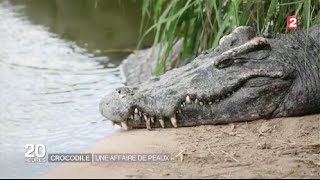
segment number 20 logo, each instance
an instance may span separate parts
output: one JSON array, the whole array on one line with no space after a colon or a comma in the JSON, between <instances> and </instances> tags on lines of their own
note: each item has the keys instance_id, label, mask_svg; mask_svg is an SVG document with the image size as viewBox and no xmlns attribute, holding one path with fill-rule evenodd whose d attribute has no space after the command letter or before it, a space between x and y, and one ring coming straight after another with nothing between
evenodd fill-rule
<instances>
[{"instance_id":1,"label":"number 20 logo","mask_svg":"<svg viewBox=\"0 0 320 180\"><path fill-rule=\"evenodd\" d=\"M287 28L295 30L297 27L297 20L296 16L287 16Z\"/></svg>"},{"instance_id":2,"label":"number 20 logo","mask_svg":"<svg viewBox=\"0 0 320 180\"><path fill-rule=\"evenodd\" d=\"M27 144L26 143L25 148L27 151L25 154L25 158L33 158L38 157L36 158L41 158L45 157L46 153L46 146L42 144L36 144L38 145L31 144Z\"/></svg>"}]
</instances>

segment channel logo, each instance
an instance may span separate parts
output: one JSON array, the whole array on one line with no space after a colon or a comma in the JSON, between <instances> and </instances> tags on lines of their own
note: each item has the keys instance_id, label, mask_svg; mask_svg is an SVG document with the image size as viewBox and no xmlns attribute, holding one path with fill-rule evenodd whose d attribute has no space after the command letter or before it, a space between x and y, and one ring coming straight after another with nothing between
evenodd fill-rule
<instances>
[{"instance_id":1,"label":"channel logo","mask_svg":"<svg viewBox=\"0 0 320 180\"><path fill-rule=\"evenodd\" d=\"M289 29L293 29L294 31L297 27L297 20L296 16L287 16L287 28Z\"/></svg>"}]
</instances>

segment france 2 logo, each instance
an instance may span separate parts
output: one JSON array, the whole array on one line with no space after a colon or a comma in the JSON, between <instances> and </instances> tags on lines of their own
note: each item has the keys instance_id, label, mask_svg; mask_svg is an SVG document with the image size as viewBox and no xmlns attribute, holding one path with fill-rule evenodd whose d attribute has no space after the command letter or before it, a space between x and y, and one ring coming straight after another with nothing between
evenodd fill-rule
<instances>
[{"instance_id":1,"label":"france 2 logo","mask_svg":"<svg viewBox=\"0 0 320 180\"><path fill-rule=\"evenodd\" d=\"M295 30L297 27L297 20L296 16L287 16L287 28Z\"/></svg>"}]
</instances>

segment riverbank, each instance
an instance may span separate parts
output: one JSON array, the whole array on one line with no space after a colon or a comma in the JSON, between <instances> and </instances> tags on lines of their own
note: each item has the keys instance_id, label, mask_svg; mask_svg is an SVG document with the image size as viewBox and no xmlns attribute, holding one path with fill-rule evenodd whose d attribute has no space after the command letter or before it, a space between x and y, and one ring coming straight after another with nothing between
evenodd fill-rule
<instances>
[{"instance_id":1,"label":"riverbank","mask_svg":"<svg viewBox=\"0 0 320 180\"><path fill-rule=\"evenodd\" d=\"M168 153L175 157L173 161L159 163L84 163L64 164L54 169L41 178L320 178L320 115L311 115L309 116L290 118L281 118L269 120L262 120L245 123L238 123L225 125L192 127L188 128L168 129L157 129L150 131L143 129L139 130L125 131L120 130L98 143L86 152L91 153Z\"/></svg>"}]
</instances>

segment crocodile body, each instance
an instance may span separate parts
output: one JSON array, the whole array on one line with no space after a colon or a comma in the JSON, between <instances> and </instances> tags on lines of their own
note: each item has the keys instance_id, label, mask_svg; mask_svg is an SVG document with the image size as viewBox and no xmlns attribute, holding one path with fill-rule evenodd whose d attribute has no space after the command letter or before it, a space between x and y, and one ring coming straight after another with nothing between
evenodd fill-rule
<instances>
[{"instance_id":1,"label":"crocodile body","mask_svg":"<svg viewBox=\"0 0 320 180\"><path fill-rule=\"evenodd\" d=\"M138 128L148 128L190 126L247 121L265 118L270 118L307 115L320 112L320 26L317 25L307 30L296 31L288 34L282 34L272 38L257 37L251 27L239 27L230 34L221 39L218 46L203 53L190 63L186 65L169 71L158 77L154 77L141 83L137 83L117 89L103 98L100 104L100 111L102 115L125 129Z\"/></svg>"}]
</instances>

